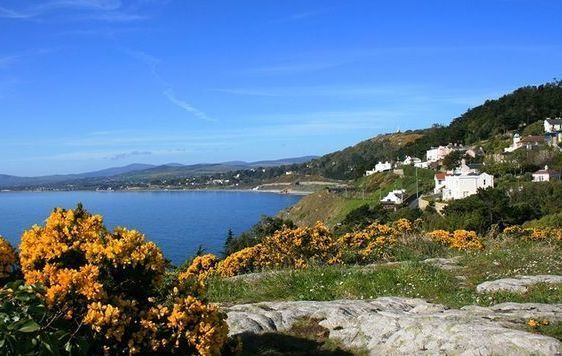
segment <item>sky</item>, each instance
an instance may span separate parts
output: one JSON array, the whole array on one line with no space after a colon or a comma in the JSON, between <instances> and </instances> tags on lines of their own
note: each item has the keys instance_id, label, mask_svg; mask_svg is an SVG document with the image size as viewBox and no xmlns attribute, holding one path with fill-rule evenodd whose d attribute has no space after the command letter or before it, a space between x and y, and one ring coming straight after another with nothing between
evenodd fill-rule
<instances>
[{"instance_id":1,"label":"sky","mask_svg":"<svg viewBox=\"0 0 562 356\"><path fill-rule=\"evenodd\" d=\"M126 0L0 0L0 174L28 176L82 172L135 163L194 163L239 160L250 161L325 154L385 132L421 128L437 123L446 124L472 107L526 85L536 85L562 77L562 28L560 24L562 0L386 0Z\"/></svg>"}]
</instances>

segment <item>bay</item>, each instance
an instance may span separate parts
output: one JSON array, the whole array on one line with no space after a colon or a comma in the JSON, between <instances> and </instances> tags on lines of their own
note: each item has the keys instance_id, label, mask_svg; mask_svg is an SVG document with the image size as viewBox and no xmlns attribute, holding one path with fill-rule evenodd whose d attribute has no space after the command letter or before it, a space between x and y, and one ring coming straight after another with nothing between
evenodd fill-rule
<instances>
[{"instance_id":1,"label":"bay","mask_svg":"<svg viewBox=\"0 0 562 356\"><path fill-rule=\"evenodd\" d=\"M117 226L122 226L140 231L145 234L146 238L156 243L163 251L165 256L175 264L179 264L192 255L200 245L208 252L221 253L229 227L236 234L245 231L258 221L261 215L275 215L281 210L295 204L302 197L294 195L283 195L271 193L219 191L186 191L182 192L0 192L0 233L15 246L19 243L21 234L35 224L42 224L55 207L74 208L80 201L89 212L103 215L106 226L111 229Z\"/></svg>"}]
</instances>

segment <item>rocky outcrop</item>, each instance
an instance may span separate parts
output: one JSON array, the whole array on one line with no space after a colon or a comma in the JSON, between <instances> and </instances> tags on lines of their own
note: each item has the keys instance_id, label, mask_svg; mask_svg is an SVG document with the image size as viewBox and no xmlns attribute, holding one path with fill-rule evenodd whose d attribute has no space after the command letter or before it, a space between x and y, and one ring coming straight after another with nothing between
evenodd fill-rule
<instances>
[{"instance_id":1,"label":"rocky outcrop","mask_svg":"<svg viewBox=\"0 0 562 356\"><path fill-rule=\"evenodd\" d=\"M505 303L489 307L469 306L459 309L448 309L442 305L432 304L420 299L385 297L370 301L354 300L343 300L323 302L306 301L258 303L232 306L226 309L231 335L246 333L257 333L288 330L297 321L303 318L311 318L319 321L320 325L329 330L329 337L339 339L344 346L366 348L372 355L393 354L436 354L487 355L498 354L521 355L535 354L554 355L562 353L562 344L556 339L515 329L513 327L521 327L531 318L552 321L562 321L562 305Z\"/></svg>"},{"instance_id":2,"label":"rocky outcrop","mask_svg":"<svg viewBox=\"0 0 562 356\"><path fill-rule=\"evenodd\" d=\"M519 276L512 278L508 278L485 282L478 285L476 290L479 293L509 292L516 293L523 293L527 292L529 286L542 283L553 284L558 284L562 283L562 276L554 275L537 275L535 276Z\"/></svg>"}]
</instances>

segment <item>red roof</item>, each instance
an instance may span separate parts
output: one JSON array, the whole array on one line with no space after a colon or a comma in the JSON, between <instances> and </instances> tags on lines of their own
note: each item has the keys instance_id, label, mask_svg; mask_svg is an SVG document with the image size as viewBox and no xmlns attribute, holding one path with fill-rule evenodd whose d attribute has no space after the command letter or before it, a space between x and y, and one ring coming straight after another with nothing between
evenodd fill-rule
<instances>
[{"instance_id":1,"label":"red roof","mask_svg":"<svg viewBox=\"0 0 562 356\"><path fill-rule=\"evenodd\" d=\"M439 172L435 174L435 178L438 180L444 180L447 175L445 172Z\"/></svg>"},{"instance_id":2,"label":"red roof","mask_svg":"<svg viewBox=\"0 0 562 356\"><path fill-rule=\"evenodd\" d=\"M537 142L541 143L545 141L545 140L544 136L528 136L524 138L519 142L526 143L533 143Z\"/></svg>"}]
</instances>

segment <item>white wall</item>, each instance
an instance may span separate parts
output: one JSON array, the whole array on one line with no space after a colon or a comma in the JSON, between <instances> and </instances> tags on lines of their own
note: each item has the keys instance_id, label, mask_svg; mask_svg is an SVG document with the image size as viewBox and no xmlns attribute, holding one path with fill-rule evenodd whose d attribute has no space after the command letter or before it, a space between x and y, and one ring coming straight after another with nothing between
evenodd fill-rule
<instances>
[{"instance_id":1,"label":"white wall","mask_svg":"<svg viewBox=\"0 0 562 356\"><path fill-rule=\"evenodd\" d=\"M463 175L447 176L445 179L442 200L452 200L461 199L477 193L478 189L485 189L494 186L494 177L485 173L478 175Z\"/></svg>"}]
</instances>

